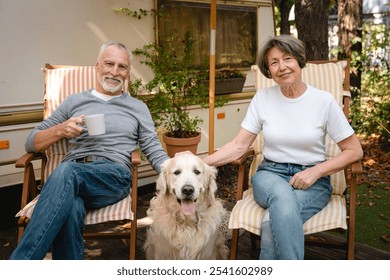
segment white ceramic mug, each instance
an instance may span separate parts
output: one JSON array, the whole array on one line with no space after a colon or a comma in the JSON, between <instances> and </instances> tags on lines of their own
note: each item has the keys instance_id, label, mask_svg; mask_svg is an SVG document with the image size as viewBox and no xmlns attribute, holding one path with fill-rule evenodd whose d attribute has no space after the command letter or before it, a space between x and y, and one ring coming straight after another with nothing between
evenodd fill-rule
<instances>
[{"instance_id":1,"label":"white ceramic mug","mask_svg":"<svg viewBox=\"0 0 390 280\"><path fill-rule=\"evenodd\" d=\"M105 133L105 121L104 114L92 114L94 115L90 115L86 116L84 120L87 127L88 133L88 134L92 136L95 135L100 135Z\"/></svg>"}]
</instances>

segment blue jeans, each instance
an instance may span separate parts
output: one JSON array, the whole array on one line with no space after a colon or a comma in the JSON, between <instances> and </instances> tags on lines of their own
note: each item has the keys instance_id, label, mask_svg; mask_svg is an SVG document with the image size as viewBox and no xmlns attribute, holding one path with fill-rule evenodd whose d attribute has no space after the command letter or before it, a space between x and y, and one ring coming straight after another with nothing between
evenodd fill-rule
<instances>
[{"instance_id":1,"label":"blue jeans","mask_svg":"<svg viewBox=\"0 0 390 280\"><path fill-rule=\"evenodd\" d=\"M128 168L105 159L89 163L81 163L70 161L62 162L47 179L30 221L19 244L9 259L43 259L51 247L53 259L84 259L84 242L83 238L84 220L86 209L99 208L115 203L126 197L130 193L131 174Z\"/></svg>"},{"instance_id":2,"label":"blue jeans","mask_svg":"<svg viewBox=\"0 0 390 280\"><path fill-rule=\"evenodd\" d=\"M260 259L294 259L298 260L304 258L304 239L303 224L310 218L326 206L329 201L332 192L332 188L329 176L322 177L306 190L299 190L294 188L288 183L294 174L299 172L309 167L300 165L285 163L277 163L264 159L252 179L253 192L255 201L262 207L267 209L266 214L262 222L261 230Z\"/></svg>"}]
</instances>

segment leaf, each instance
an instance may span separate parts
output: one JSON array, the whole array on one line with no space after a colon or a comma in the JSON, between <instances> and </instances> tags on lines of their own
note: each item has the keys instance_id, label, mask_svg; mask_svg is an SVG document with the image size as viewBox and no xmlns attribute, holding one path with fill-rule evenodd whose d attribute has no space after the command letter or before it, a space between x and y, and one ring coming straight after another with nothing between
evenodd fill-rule
<instances>
[{"instance_id":1,"label":"leaf","mask_svg":"<svg viewBox=\"0 0 390 280\"><path fill-rule=\"evenodd\" d=\"M389 243L390 241L390 234L384 234L386 235L382 235L381 240L387 243Z\"/></svg>"},{"instance_id":2,"label":"leaf","mask_svg":"<svg viewBox=\"0 0 390 280\"><path fill-rule=\"evenodd\" d=\"M369 165L370 166L375 164L377 162L375 160L371 159L368 160L363 163L365 165Z\"/></svg>"},{"instance_id":3,"label":"leaf","mask_svg":"<svg viewBox=\"0 0 390 280\"><path fill-rule=\"evenodd\" d=\"M388 220L388 219L384 214L380 213L378 215L384 220Z\"/></svg>"}]
</instances>

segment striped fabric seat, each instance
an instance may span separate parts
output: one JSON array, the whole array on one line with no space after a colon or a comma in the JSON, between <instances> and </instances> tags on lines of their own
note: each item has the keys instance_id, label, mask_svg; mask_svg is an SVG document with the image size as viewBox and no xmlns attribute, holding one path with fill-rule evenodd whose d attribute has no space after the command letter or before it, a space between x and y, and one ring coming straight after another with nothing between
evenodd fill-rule
<instances>
[{"instance_id":1,"label":"striped fabric seat","mask_svg":"<svg viewBox=\"0 0 390 280\"><path fill-rule=\"evenodd\" d=\"M310 219L304 225L304 233L307 234L338 228L347 229L347 222L346 201L343 194L346 188L346 183L344 171L331 175L331 183L333 187L333 192L329 203L325 208ZM302 72L303 77L303 81L315 87L332 93L342 108L343 104L343 96L350 94L344 91L343 87L344 77L344 71L347 64L346 60L335 63L324 63L318 64L309 62ZM260 229L265 210L256 203L253 196L250 180L249 181L249 188L244 192L242 200L239 200L233 208L229 223L229 228L234 229L243 228L257 235L260 235ZM262 151L263 141L261 132L257 137L253 145L254 155L249 172L249 179L254 175L259 165L263 159ZM257 66L252 66L255 76L255 83L256 89L259 89L272 86L274 83L272 79L267 79L260 71ZM337 155L340 151L337 145L327 135L326 140L326 152L327 160Z\"/></svg>"},{"instance_id":2,"label":"striped fabric seat","mask_svg":"<svg viewBox=\"0 0 390 280\"><path fill-rule=\"evenodd\" d=\"M69 95L87 90L91 88L95 88L96 80L95 66L51 66L47 65L44 70L45 74L44 113L44 119L48 118L52 113ZM124 199L113 205L98 209L87 211L85 218L85 224L95 224L109 221L122 220L133 220L133 215L131 208L131 194ZM44 182L51 173L65 157L68 149L68 139L63 139L50 146L45 152L47 160L44 168L42 181ZM39 195L15 215L19 217L23 216L30 217L39 198ZM127 89L128 81L125 82L123 89Z\"/></svg>"}]
</instances>

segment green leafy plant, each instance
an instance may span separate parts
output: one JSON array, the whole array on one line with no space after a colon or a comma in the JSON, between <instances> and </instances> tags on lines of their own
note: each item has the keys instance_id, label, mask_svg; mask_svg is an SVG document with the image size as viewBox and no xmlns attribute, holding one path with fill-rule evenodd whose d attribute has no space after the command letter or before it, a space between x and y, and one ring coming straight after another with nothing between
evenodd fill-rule
<instances>
[{"instance_id":1,"label":"green leafy plant","mask_svg":"<svg viewBox=\"0 0 390 280\"><path fill-rule=\"evenodd\" d=\"M240 78L244 78L247 76L239 70L234 68L220 68L215 71L215 79L227 79Z\"/></svg>"},{"instance_id":2,"label":"green leafy plant","mask_svg":"<svg viewBox=\"0 0 390 280\"><path fill-rule=\"evenodd\" d=\"M209 96L203 81L207 71L203 69L196 69L193 63L193 45L194 41L191 37L188 31L183 39L173 37L165 42L163 46L154 43L145 45L144 47L133 51L133 54L141 57L141 63L150 67L154 75L153 79L144 85L140 80L135 81L131 86L130 93L134 96L143 100L148 106L150 110L156 126L165 128L169 137L185 138L195 136L200 133L200 125L203 120L198 117L191 117L189 113L190 106L196 105L200 105L204 108L208 107ZM226 101L220 98L216 102L216 106L222 106Z\"/></svg>"},{"instance_id":3,"label":"green leafy plant","mask_svg":"<svg viewBox=\"0 0 390 280\"><path fill-rule=\"evenodd\" d=\"M143 9L133 10L128 9L130 8L123 7L118 8L114 9L115 12L120 13L140 20L141 19L149 15L160 14L160 11L154 9L148 10Z\"/></svg>"},{"instance_id":4,"label":"green leafy plant","mask_svg":"<svg viewBox=\"0 0 390 280\"><path fill-rule=\"evenodd\" d=\"M389 74L390 67L387 53L390 43L389 29L384 25L369 25L365 24L363 31L363 36L366 40L363 40L363 52L361 57L354 53L354 60L358 60L362 62L362 79L361 90L358 96L352 104L351 113L353 121L352 124L357 132L365 135L378 134L382 147L387 150L390 149L390 72Z\"/></svg>"}]
</instances>

